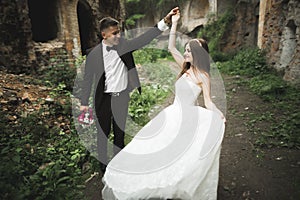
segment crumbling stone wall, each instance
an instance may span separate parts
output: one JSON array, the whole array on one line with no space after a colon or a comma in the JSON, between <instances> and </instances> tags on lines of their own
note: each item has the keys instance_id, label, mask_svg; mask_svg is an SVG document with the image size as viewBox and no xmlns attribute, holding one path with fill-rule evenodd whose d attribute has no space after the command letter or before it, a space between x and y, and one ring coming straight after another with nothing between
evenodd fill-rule
<instances>
[{"instance_id":1,"label":"crumbling stone wall","mask_svg":"<svg viewBox=\"0 0 300 200\"><path fill-rule=\"evenodd\" d=\"M300 28L299 30L300 22L300 4L299 0L265 0L260 7L260 14L261 18L259 26L259 35L258 46L261 48L266 50L269 64L282 73L284 79L295 84L300 84Z\"/></svg>"},{"instance_id":2,"label":"crumbling stone wall","mask_svg":"<svg viewBox=\"0 0 300 200\"><path fill-rule=\"evenodd\" d=\"M188 33L194 30L195 28L197 31L197 27L201 27L205 24L207 23L209 15L214 14L217 12L217 1L215 0L188 0L190 1L185 1L181 12L181 27L180 27L183 32Z\"/></svg>"},{"instance_id":3,"label":"crumbling stone wall","mask_svg":"<svg viewBox=\"0 0 300 200\"><path fill-rule=\"evenodd\" d=\"M48 65L51 58L61 59L72 64L75 58L85 53L85 50L98 43L98 21L105 16L111 16L123 21L119 0L42 0L0 0L0 64L15 73L28 72L35 72L39 67ZM230 0L226 1L218 0L184 0L181 6L182 20L179 31L186 33L197 32L207 21L207 17L212 14L219 15L233 5L236 18L229 31L225 35L221 46L223 51L237 50L244 46L258 46L266 51L269 64L282 73L285 80L298 84L300 80L300 47L299 43L300 9L299 0ZM152 18L141 20L137 25L151 26L162 17L160 13L153 13Z\"/></svg>"},{"instance_id":4,"label":"crumbling stone wall","mask_svg":"<svg viewBox=\"0 0 300 200\"><path fill-rule=\"evenodd\" d=\"M99 42L97 34L98 32L98 21L105 16L111 16L120 19L119 7L120 5L119 0L44 0L0 0L0 65L15 73L34 72L39 68L43 66L47 66L52 58L59 59L72 65L77 57L85 53L85 50L93 46Z\"/></svg>"},{"instance_id":5,"label":"crumbling stone wall","mask_svg":"<svg viewBox=\"0 0 300 200\"><path fill-rule=\"evenodd\" d=\"M181 16L181 20L179 22L179 31L186 34L190 34L192 32L198 32L200 27L207 23L209 15L216 14L217 10L217 0L187 0L185 1L180 1L171 3L164 8L164 12L158 11L157 12L143 13L147 15L141 19L137 21L136 28L147 27L151 27L166 15L168 11L176 6L180 7Z\"/></svg>"},{"instance_id":6,"label":"crumbling stone wall","mask_svg":"<svg viewBox=\"0 0 300 200\"><path fill-rule=\"evenodd\" d=\"M257 45L257 36L258 28L257 30L259 19L259 0L236 0L231 2L230 7L227 6L227 8L231 8L233 12L234 18L233 22L227 30L229 30L225 34L221 43L221 47L222 51L227 52L233 52L238 50L246 46L249 47L253 47ZM226 11L226 5L222 5L223 11ZM222 1L222 4L225 4L225 1ZM221 1L220 2L221 5Z\"/></svg>"},{"instance_id":7,"label":"crumbling stone wall","mask_svg":"<svg viewBox=\"0 0 300 200\"><path fill-rule=\"evenodd\" d=\"M231 9L235 7L238 1L239 0L225 0L227 1L221 0L217 0L217 14L219 15L225 12L229 9Z\"/></svg>"},{"instance_id":8,"label":"crumbling stone wall","mask_svg":"<svg viewBox=\"0 0 300 200\"><path fill-rule=\"evenodd\" d=\"M30 25L30 21L28 17L28 5L26 1L8 0L2 0L0 3L0 65L8 66L21 67L23 63L31 64L34 57L30 56L32 52L33 48L32 44L28 42L32 36L31 31Z\"/></svg>"}]
</instances>

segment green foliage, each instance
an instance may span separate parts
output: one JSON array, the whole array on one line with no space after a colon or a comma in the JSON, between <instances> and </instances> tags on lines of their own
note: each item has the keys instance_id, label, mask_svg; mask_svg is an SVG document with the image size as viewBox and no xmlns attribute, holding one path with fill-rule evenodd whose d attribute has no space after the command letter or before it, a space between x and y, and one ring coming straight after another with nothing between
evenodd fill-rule
<instances>
[{"instance_id":1,"label":"green foliage","mask_svg":"<svg viewBox=\"0 0 300 200\"><path fill-rule=\"evenodd\" d=\"M147 80L142 85L142 92L141 96L136 90L131 95L131 99L129 107L129 115L134 121L140 125L145 125L149 120L149 112L152 111L153 107L161 103L166 97L170 95L171 89L173 86L176 76L164 62L161 59L159 63L147 63L142 65L142 73L139 74L147 78Z\"/></svg>"},{"instance_id":2,"label":"green foliage","mask_svg":"<svg viewBox=\"0 0 300 200\"><path fill-rule=\"evenodd\" d=\"M87 154L85 149L79 143L78 137L74 131L68 134L56 127L51 127L48 121L48 117L42 118L39 113L34 113L22 118L18 126L13 129L9 128L10 124L4 125L1 117L1 127L3 131L1 139L1 147L0 186L1 190L0 195L0 199L83 199L83 183L81 169L83 163L87 158Z\"/></svg>"},{"instance_id":3,"label":"green foliage","mask_svg":"<svg viewBox=\"0 0 300 200\"><path fill-rule=\"evenodd\" d=\"M136 23L136 21L144 17L146 15L142 14L135 14L133 15L128 18L127 18L125 22L126 26L134 26Z\"/></svg>"},{"instance_id":4,"label":"green foliage","mask_svg":"<svg viewBox=\"0 0 300 200\"><path fill-rule=\"evenodd\" d=\"M300 121L300 108L299 106L300 92L299 88L296 88L284 82L279 76L270 75L274 77L265 79L268 91L267 93L260 94L264 99L272 103L272 106L278 110L278 116L273 120L269 131L264 132L257 141L257 144L263 146L278 146L292 148L296 148L300 149L300 133L299 129Z\"/></svg>"},{"instance_id":5,"label":"green foliage","mask_svg":"<svg viewBox=\"0 0 300 200\"><path fill-rule=\"evenodd\" d=\"M151 119L149 118L148 114L152 108L154 106L159 103L167 97L169 93L168 89L163 87L159 84L146 84L142 85L142 95L141 95L136 91L134 91L131 95L131 99L129 109L129 115L137 124L142 125L143 125Z\"/></svg>"},{"instance_id":6,"label":"green foliage","mask_svg":"<svg viewBox=\"0 0 300 200\"><path fill-rule=\"evenodd\" d=\"M0 199L84 199L83 191L84 185L84 181L82 178L82 168L84 163L92 160L84 148L79 142L79 138L71 121L72 112L71 111L70 93L65 83L68 79L53 79L50 84L53 88L49 95L55 100L49 102L39 99L39 109L32 112L23 111L22 113L15 113L18 117L17 123L13 123L7 120L8 112L1 111L0 127L2 136L0 140L1 153L0 180ZM43 78L48 77L52 73L58 76L56 69L52 68L47 69L55 72L47 72ZM64 80L64 82L53 82L56 80ZM69 77L70 74L66 73L65 75Z\"/></svg>"},{"instance_id":7,"label":"green foliage","mask_svg":"<svg viewBox=\"0 0 300 200\"><path fill-rule=\"evenodd\" d=\"M233 75L245 75L248 77L252 77L265 72L268 70L265 55L265 53L261 50L257 48L248 48L240 51L230 60L222 63L216 63L219 65L219 69L223 72Z\"/></svg>"},{"instance_id":8,"label":"green foliage","mask_svg":"<svg viewBox=\"0 0 300 200\"><path fill-rule=\"evenodd\" d=\"M278 114L265 113L260 116L251 116L251 120L245 124L249 125L249 130L254 133L259 133L256 143L257 145L270 147L275 146L294 148L300 148L300 132L297 127L299 127L299 120L300 112L299 107L300 91L283 80L275 71L268 68L264 52L256 48L254 49L246 49L242 50L235 55L232 60L221 63L217 63L219 69L224 73L235 75L241 75L245 77L238 83L248 86L253 93L258 95L266 102L271 103L274 111L278 110ZM271 124L268 130L259 130L255 124L264 121Z\"/></svg>"},{"instance_id":9,"label":"green foliage","mask_svg":"<svg viewBox=\"0 0 300 200\"><path fill-rule=\"evenodd\" d=\"M75 62L75 66L76 68L80 67L82 63L86 60L86 55L82 56L80 56L76 58Z\"/></svg>"},{"instance_id":10,"label":"green foliage","mask_svg":"<svg viewBox=\"0 0 300 200\"><path fill-rule=\"evenodd\" d=\"M245 123L248 127L250 131L257 135L257 140L256 138L255 144L261 147L279 147L296 148L300 149L300 131L298 131L300 116L300 112L296 110L289 110L294 107L292 105L288 110L284 110L279 114L272 113L270 112L266 112L261 115L254 115L254 113L250 113L249 115L251 119ZM256 123L267 122L272 125L266 129L257 128ZM278 107L278 104L273 105Z\"/></svg>"},{"instance_id":11,"label":"green foliage","mask_svg":"<svg viewBox=\"0 0 300 200\"><path fill-rule=\"evenodd\" d=\"M224 73L235 75L243 75L251 79L245 83L249 85L249 86L252 91L260 96L265 100L278 100L283 97L288 87L287 83L272 70L268 68L266 61L265 54L263 51L257 48L250 48L242 50L235 55L232 60L221 63L219 61L217 64L219 69Z\"/></svg>"},{"instance_id":12,"label":"green foliage","mask_svg":"<svg viewBox=\"0 0 300 200\"><path fill-rule=\"evenodd\" d=\"M209 22L205 25L203 29L202 28L198 34L198 37L206 39L208 41L209 51L210 49L210 54L214 61L223 61L227 60L231 58L231 54L226 54L220 51L220 44L221 44L224 37L225 33L229 30L230 24L234 19L233 10L229 10L216 18L214 15L210 16Z\"/></svg>"},{"instance_id":13,"label":"green foliage","mask_svg":"<svg viewBox=\"0 0 300 200\"><path fill-rule=\"evenodd\" d=\"M152 63L156 62L158 58L165 58L169 55L167 50L164 50L152 48L143 48L145 49L138 50L133 53L134 57L136 63L141 64L148 63Z\"/></svg>"},{"instance_id":14,"label":"green foliage","mask_svg":"<svg viewBox=\"0 0 300 200\"><path fill-rule=\"evenodd\" d=\"M250 88L254 93L259 95L260 96L265 100L278 100L285 96L284 95L288 86L286 82L282 80L282 78L274 74L262 74L252 78L249 83Z\"/></svg>"},{"instance_id":15,"label":"green foliage","mask_svg":"<svg viewBox=\"0 0 300 200\"><path fill-rule=\"evenodd\" d=\"M64 84L67 90L71 91L73 87L74 80L76 76L76 67L70 66L68 62L62 61L61 59L57 58L53 58L51 59L50 60L50 65L40 69L38 73L39 73L39 83L45 85L49 87L56 87L60 84ZM79 57L75 62L75 66L79 66L84 59L84 57Z\"/></svg>"},{"instance_id":16,"label":"green foliage","mask_svg":"<svg viewBox=\"0 0 300 200\"><path fill-rule=\"evenodd\" d=\"M163 85L163 87L170 88L172 88L174 85L177 74L170 69L170 65L169 67L168 64L170 62L164 62L163 60L159 60L159 63L147 63L143 65L142 66L143 69L145 74L144 76L151 82L157 83Z\"/></svg>"},{"instance_id":17,"label":"green foliage","mask_svg":"<svg viewBox=\"0 0 300 200\"><path fill-rule=\"evenodd\" d=\"M144 17L147 9L147 4L149 4L149 1L133 0L127 0L125 6L127 15L126 18L125 25L127 29L133 28L135 25L137 20L138 20ZM148 7L149 11L151 8L152 7ZM152 3L152 0L151 1L150 3Z\"/></svg>"},{"instance_id":18,"label":"green foliage","mask_svg":"<svg viewBox=\"0 0 300 200\"><path fill-rule=\"evenodd\" d=\"M271 128L271 135L262 135L269 140L267 141L273 145L292 148L295 147L299 149L300 149L300 133L299 129L300 123L300 114L299 110L295 110L290 113L286 113L285 117L283 119L280 123L274 123Z\"/></svg>"}]
</instances>

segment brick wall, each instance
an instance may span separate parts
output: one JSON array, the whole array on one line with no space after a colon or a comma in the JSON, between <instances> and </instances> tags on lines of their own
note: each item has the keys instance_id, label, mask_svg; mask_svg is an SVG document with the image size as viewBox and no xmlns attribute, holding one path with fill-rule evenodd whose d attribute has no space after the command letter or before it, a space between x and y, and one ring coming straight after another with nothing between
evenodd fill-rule
<instances>
[{"instance_id":1,"label":"brick wall","mask_svg":"<svg viewBox=\"0 0 300 200\"><path fill-rule=\"evenodd\" d=\"M119 19L119 0L110 1L102 0L43 0L43 3L39 0L0 0L0 65L15 73L34 73L39 67L46 66L50 63L50 58L60 59L64 62L68 62L72 66L76 58L82 54L81 46L85 46L83 50L89 47L96 45L99 41L97 37L98 27L98 21L104 16L109 15ZM81 17L81 25L89 24L80 28L78 17ZM81 38L82 34L86 35L84 39ZM34 38L34 33L39 36ZM41 20L45 19L45 25ZM82 15L78 15L79 10ZM46 31L51 32L49 35Z\"/></svg>"}]
</instances>

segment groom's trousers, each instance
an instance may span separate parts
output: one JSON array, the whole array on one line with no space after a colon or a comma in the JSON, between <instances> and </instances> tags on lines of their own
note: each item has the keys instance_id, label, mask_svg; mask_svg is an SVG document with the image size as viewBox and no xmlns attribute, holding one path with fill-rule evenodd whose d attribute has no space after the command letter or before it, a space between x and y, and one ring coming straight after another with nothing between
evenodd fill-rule
<instances>
[{"instance_id":1,"label":"groom's trousers","mask_svg":"<svg viewBox=\"0 0 300 200\"><path fill-rule=\"evenodd\" d=\"M119 93L104 93L100 105L96 110L96 114L98 122L97 125L97 150L99 161L105 165L109 162L108 157L107 146L109 135L111 131L111 126L113 129L113 150L115 156L124 146L124 140L126 120L128 114L129 94L126 90Z\"/></svg>"}]
</instances>

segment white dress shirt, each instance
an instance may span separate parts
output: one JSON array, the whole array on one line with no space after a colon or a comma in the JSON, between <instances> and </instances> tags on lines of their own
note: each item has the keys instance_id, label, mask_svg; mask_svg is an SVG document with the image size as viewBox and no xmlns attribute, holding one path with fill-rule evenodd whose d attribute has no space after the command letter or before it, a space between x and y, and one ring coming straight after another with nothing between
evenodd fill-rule
<instances>
[{"instance_id":1,"label":"white dress shirt","mask_svg":"<svg viewBox=\"0 0 300 200\"><path fill-rule=\"evenodd\" d=\"M128 71L124 63L119 56L116 50L111 49L113 50L107 51L107 49L106 48L107 46L102 40L103 52L104 67L105 73L105 78L106 76L105 83L105 88L104 93L120 92L126 89L128 84ZM159 30L164 31L168 29L168 27L164 22L164 20L161 20L157 25L157 26Z\"/></svg>"},{"instance_id":2,"label":"white dress shirt","mask_svg":"<svg viewBox=\"0 0 300 200\"><path fill-rule=\"evenodd\" d=\"M106 50L107 45L102 41L103 49L103 58L104 62L105 78L106 76L105 83L105 91L103 91L107 93L116 92L120 92L126 89L128 82L128 72L126 67L124 63L119 56L116 50L112 50L108 51Z\"/></svg>"}]
</instances>

